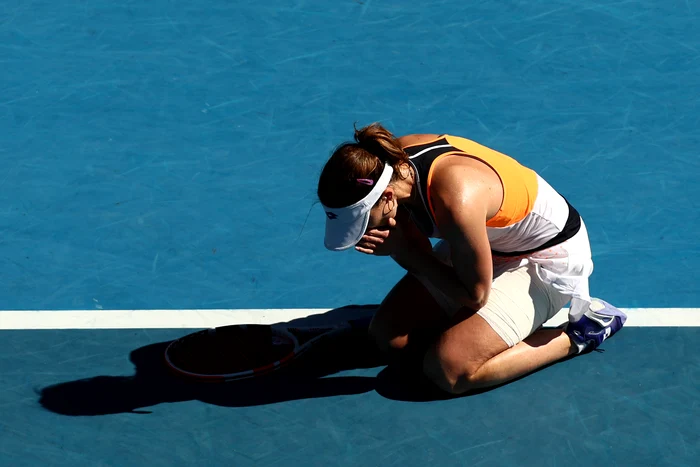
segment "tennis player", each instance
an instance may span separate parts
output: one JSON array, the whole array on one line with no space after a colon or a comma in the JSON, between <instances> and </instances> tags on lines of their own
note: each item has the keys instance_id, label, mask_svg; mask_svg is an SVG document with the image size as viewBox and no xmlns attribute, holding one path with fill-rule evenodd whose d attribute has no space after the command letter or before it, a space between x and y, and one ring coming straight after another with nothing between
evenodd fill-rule
<instances>
[{"instance_id":1,"label":"tennis player","mask_svg":"<svg viewBox=\"0 0 700 467\"><path fill-rule=\"evenodd\" d=\"M593 350L623 327L627 315L603 300L590 298L588 281L594 267L585 223L575 208L536 172L506 155L465 138L451 135L415 134L397 137L377 123L355 131L354 142L344 143L336 149L324 167L318 182L318 195L326 214L325 247L335 251L350 249L369 255L389 255L407 272L382 301L369 328L379 347L395 360L417 359L425 375L443 390L455 394L502 384L565 358ZM569 303L568 323L563 328L542 328L543 324Z\"/></svg>"}]
</instances>

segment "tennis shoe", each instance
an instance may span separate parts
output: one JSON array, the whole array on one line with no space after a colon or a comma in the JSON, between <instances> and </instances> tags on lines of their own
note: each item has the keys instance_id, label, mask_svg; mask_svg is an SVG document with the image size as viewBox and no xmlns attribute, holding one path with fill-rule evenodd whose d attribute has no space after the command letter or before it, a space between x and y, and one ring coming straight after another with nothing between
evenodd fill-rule
<instances>
[{"instance_id":1,"label":"tennis shoe","mask_svg":"<svg viewBox=\"0 0 700 467\"><path fill-rule=\"evenodd\" d=\"M588 309L578 321L569 323L566 328L566 332L574 342L578 348L580 353L591 351L597 348L607 339L619 331L624 325L627 319L626 314L612 305L600 299L594 298L591 303Z\"/></svg>"}]
</instances>

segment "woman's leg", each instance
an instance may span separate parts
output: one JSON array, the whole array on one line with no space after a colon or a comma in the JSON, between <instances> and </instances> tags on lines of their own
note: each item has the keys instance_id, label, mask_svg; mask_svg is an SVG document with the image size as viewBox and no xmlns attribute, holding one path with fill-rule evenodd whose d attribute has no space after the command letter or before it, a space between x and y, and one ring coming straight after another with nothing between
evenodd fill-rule
<instances>
[{"instance_id":1,"label":"woman's leg","mask_svg":"<svg viewBox=\"0 0 700 467\"><path fill-rule=\"evenodd\" d=\"M541 325L565 305L567 298L539 281L532 265L525 265L502 274L495 279L487 305L477 313L461 310L455 317L456 323L444 332L426 354L423 362L425 374L442 389L450 393L459 394L475 389L493 386L507 382L571 355L576 349L568 335L557 329L539 329Z\"/></svg>"},{"instance_id":2,"label":"woman's leg","mask_svg":"<svg viewBox=\"0 0 700 467\"><path fill-rule=\"evenodd\" d=\"M510 348L480 315L475 314L449 329L427 353L424 360L424 373L442 389L453 394L461 394L470 390L485 388L505 383L569 356L577 352L568 335L560 329L542 329Z\"/></svg>"},{"instance_id":3,"label":"woman's leg","mask_svg":"<svg viewBox=\"0 0 700 467\"><path fill-rule=\"evenodd\" d=\"M410 363L420 365L429 345L433 343L442 331L448 327L448 316L422 283L413 275L407 274L396 284L383 301L374 316L369 327L369 331L379 348L388 358L390 363Z\"/></svg>"}]
</instances>

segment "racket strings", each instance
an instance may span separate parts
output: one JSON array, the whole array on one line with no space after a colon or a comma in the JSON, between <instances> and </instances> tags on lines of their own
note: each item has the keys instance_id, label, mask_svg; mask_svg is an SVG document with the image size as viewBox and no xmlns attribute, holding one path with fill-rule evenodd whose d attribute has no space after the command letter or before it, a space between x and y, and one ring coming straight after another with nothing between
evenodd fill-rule
<instances>
[{"instance_id":1,"label":"racket strings","mask_svg":"<svg viewBox=\"0 0 700 467\"><path fill-rule=\"evenodd\" d=\"M229 326L201 332L184 339L170 350L169 355L171 363L177 368L186 372L203 375L221 375L238 373L262 367L278 361L293 352L295 345L292 339L276 332L268 325L250 325L248 326Z\"/></svg>"}]
</instances>

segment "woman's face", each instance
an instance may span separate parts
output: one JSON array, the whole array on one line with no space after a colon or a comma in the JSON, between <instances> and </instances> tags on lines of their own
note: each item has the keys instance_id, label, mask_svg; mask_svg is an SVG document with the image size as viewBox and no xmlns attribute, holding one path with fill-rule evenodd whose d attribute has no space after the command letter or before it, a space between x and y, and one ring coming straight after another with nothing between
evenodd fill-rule
<instances>
[{"instance_id":1,"label":"woman's face","mask_svg":"<svg viewBox=\"0 0 700 467\"><path fill-rule=\"evenodd\" d=\"M367 231L379 228L392 227L396 223L391 221L396 218L398 206L393 190L390 186L384 193L377 204L370 210L370 216Z\"/></svg>"}]
</instances>

